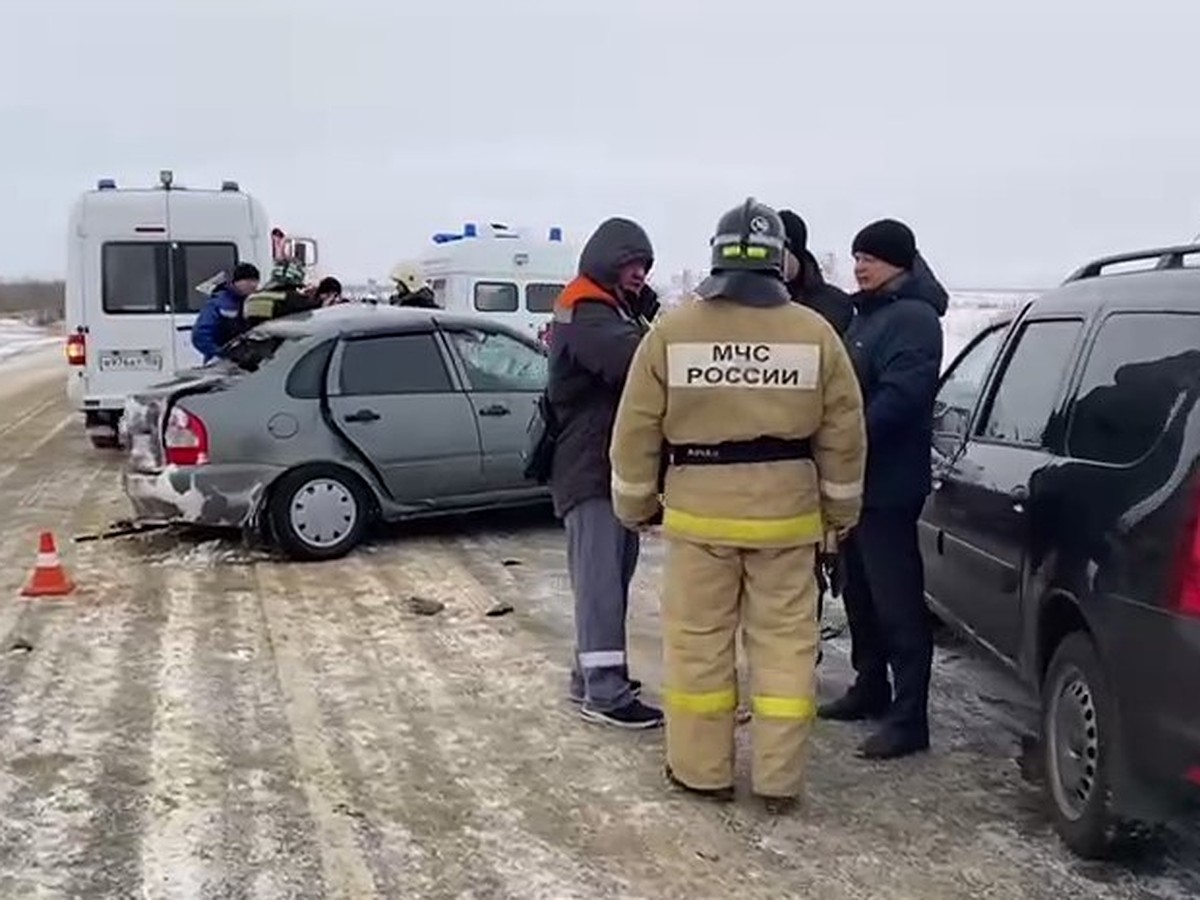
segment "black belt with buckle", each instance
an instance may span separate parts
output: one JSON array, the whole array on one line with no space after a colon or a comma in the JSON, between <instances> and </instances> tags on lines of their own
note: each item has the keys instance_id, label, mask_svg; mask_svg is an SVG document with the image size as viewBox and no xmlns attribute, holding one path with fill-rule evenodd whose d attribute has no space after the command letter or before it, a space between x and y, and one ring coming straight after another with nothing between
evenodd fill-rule
<instances>
[{"instance_id":1,"label":"black belt with buckle","mask_svg":"<svg viewBox=\"0 0 1200 900\"><path fill-rule=\"evenodd\" d=\"M712 444L664 444L664 460L667 465L719 465L812 459L811 439L791 439L764 436L747 440L728 441Z\"/></svg>"}]
</instances>

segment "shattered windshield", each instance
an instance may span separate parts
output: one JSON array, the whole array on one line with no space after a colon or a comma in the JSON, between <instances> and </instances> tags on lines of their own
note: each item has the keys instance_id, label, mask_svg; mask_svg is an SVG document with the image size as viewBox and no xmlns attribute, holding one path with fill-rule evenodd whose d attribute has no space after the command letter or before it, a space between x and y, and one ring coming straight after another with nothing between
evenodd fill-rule
<instances>
[{"instance_id":1,"label":"shattered windshield","mask_svg":"<svg viewBox=\"0 0 1200 900\"><path fill-rule=\"evenodd\" d=\"M205 366L224 366L247 372L255 372L265 363L274 357L277 351L288 339L278 335L270 335L251 331L232 340L222 349L221 355L209 361Z\"/></svg>"}]
</instances>

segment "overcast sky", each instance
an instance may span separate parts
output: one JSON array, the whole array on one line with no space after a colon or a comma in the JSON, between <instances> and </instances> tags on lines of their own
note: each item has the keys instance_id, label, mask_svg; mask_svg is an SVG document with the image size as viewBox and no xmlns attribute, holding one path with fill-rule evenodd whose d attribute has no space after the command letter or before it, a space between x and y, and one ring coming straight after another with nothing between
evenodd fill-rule
<instances>
[{"instance_id":1,"label":"overcast sky","mask_svg":"<svg viewBox=\"0 0 1200 900\"><path fill-rule=\"evenodd\" d=\"M231 177L262 199L276 225L320 239L324 267L353 278L385 275L391 264L422 249L432 233L476 220L545 227L561 223L579 241L607 215L629 215L646 225L658 252L660 276L707 263L707 242L719 214L748 195L799 211L809 222L812 248L847 258L856 229L886 215L909 221L932 264L953 287L1049 286L1089 256L1188 239L1200 231L1200 82L1197 70L1200 3L1195 0L939 0L754 0L250 0L0 0L0 276L62 275L67 212L74 197L101 177L148 185L167 167L180 183L201 187Z\"/></svg>"}]
</instances>

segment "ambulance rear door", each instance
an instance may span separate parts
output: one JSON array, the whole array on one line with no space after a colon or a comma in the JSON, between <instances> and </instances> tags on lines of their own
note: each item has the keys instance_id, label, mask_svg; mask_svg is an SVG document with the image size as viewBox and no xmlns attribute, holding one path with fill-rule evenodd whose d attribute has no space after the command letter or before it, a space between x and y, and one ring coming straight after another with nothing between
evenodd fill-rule
<instances>
[{"instance_id":1,"label":"ambulance rear door","mask_svg":"<svg viewBox=\"0 0 1200 900\"><path fill-rule=\"evenodd\" d=\"M166 190L98 190L85 196L82 218L82 324L86 331L85 395L87 408L120 410L127 395L168 376L173 366L173 325L171 311L171 271Z\"/></svg>"}]
</instances>

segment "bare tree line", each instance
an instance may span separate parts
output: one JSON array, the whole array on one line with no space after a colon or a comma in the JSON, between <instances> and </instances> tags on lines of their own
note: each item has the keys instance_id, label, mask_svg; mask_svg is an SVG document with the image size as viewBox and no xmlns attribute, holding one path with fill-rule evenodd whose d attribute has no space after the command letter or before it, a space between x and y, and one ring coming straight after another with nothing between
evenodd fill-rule
<instances>
[{"instance_id":1,"label":"bare tree line","mask_svg":"<svg viewBox=\"0 0 1200 900\"><path fill-rule=\"evenodd\" d=\"M31 319L43 324L60 320L64 314L64 281L23 280L21 281L0 281L0 314L28 314Z\"/></svg>"}]
</instances>

